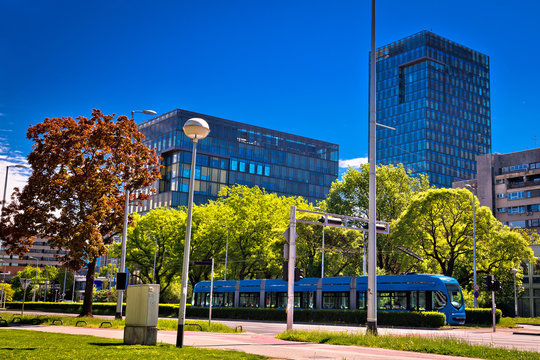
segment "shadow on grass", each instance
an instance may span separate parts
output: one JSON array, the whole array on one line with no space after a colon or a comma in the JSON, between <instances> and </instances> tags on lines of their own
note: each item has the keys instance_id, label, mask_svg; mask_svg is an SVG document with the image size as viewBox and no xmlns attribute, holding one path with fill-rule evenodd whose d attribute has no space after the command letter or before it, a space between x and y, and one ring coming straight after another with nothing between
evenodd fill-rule
<instances>
[{"instance_id":1,"label":"shadow on grass","mask_svg":"<svg viewBox=\"0 0 540 360\"><path fill-rule=\"evenodd\" d=\"M18 350L16 351L23 350L36 350L36 348L18 348L4 347L0 347L0 350Z\"/></svg>"}]
</instances>

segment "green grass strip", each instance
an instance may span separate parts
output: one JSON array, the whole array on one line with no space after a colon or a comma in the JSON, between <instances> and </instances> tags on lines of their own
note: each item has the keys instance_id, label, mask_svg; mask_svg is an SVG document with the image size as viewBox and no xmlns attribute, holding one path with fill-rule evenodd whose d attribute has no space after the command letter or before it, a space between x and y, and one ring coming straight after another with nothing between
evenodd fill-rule
<instances>
[{"instance_id":1,"label":"green grass strip","mask_svg":"<svg viewBox=\"0 0 540 360\"><path fill-rule=\"evenodd\" d=\"M144 359L188 359L192 360L207 359L245 359L252 360L265 358L261 356L232 351L205 349L190 347L177 348L172 345L159 343L155 346L131 345L124 345L121 340L82 335L58 334L24 330L4 329L0 331L2 340L0 344L0 359L11 360L20 360L37 359L41 360L108 359L122 360L127 359L139 360Z\"/></svg>"},{"instance_id":2,"label":"green grass strip","mask_svg":"<svg viewBox=\"0 0 540 360\"><path fill-rule=\"evenodd\" d=\"M103 327L109 328L122 329L125 327L125 320L115 320L96 317L54 316L48 315L24 315L21 322L24 324L31 324L35 319L39 319L39 325L52 325L54 319L61 319L64 326L76 326L76 322L84 320L88 323L83 327L95 328L99 328L102 322L109 322L113 325L103 324ZM236 330L221 323L213 322L210 328L207 321L201 320L190 320L185 323L188 324L197 324L202 327L186 325L185 331L197 331L223 333L234 333ZM158 330L167 330L176 331L178 326L178 321L176 320L158 319ZM13 317L21 316L15 313L0 312L0 316L10 324L11 326ZM54 325L61 325L57 320ZM0 327L7 326L4 324L0 324ZM79 326L83 326L82 322Z\"/></svg>"},{"instance_id":3,"label":"green grass strip","mask_svg":"<svg viewBox=\"0 0 540 360\"><path fill-rule=\"evenodd\" d=\"M292 341L333 344L336 345L350 345L381 348L397 350L418 352L434 354L459 356L486 359L509 360L519 360L540 359L540 353L531 352L498 348L492 346L472 345L463 340L445 337L400 336L390 335L374 336L366 334L355 334L344 332L318 331L294 330L280 333L276 337L280 339Z\"/></svg>"}]
</instances>

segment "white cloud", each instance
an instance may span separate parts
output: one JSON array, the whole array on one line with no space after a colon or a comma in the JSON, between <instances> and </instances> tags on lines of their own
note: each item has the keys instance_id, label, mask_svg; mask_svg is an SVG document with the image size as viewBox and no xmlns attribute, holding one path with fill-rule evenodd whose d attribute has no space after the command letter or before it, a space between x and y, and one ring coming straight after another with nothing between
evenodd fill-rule
<instances>
[{"instance_id":1,"label":"white cloud","mask_svg":"<svg viewBox=\"0 0 540 360\"><path fill-rule=\"evenodd\" d=\"M339 160L339 167L342 168L347 168L351 167L354 168L358 168L363 164L368 163L368 159L367 157L363 157L361 158L357 158L345 160Z\"/></svg>"}]
</instances>

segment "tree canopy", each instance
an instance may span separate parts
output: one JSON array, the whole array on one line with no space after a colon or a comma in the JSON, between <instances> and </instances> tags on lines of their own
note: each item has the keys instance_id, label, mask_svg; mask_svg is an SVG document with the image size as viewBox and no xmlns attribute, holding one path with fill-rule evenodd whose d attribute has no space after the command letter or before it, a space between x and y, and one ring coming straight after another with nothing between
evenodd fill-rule
<instances>
[{"instance_id":1,"label":"tree canopy","mask_svg":"<svg viewBox=\"0 0 540 360\"><path fill-rule=\"evenodd\" d=\"M427 176L414 177L400 165L378 165L376 170L377 176L377 220L391 222L397 219L410 203L414 195L428 189L429 185ZM369 164L363 164L359 170L351 168L343 175L342 180L336 180L332 185L325 205L328 212L333 213L358 217L368 218L369 197ZM405 271L412 264L412 259L395 248L400 244L395 242L391 235L377 234L377 266L381 268L386 272L395 274Z\"/></svg>"},{"instance_id":2,"label":"tree canopy","mask_svg":"<svg viewBox=\"0 0 540 360\"><path fill-rule=\"evenodd\" d=\"M100 110L94 109L90 118L80 117L75 119L68 117L47 119L29 128L27 136L35 144L27 159L33 171L23 191L16 190L12 197L14 201L5 209L0 227L0 236L6 240L7 251L23 256L32 245L35 237L47 238L51 248L67 250L66 254L61 256L61 261L72 270L87 269L86 288L82 314L91 316L93 284L96 261L99 256L107 253L107 245L111 243L114 235L121 231L124 208L123 192L126 187L132 195L131 200L143 200L149 195L134 190L149 186L160 176L158 158L154 151L143 144L143 135L138 131L136 122L122 115L115 121L113 115L104 115Z\"/></svg>"},{"instance_id":3,"label":"tree canopy","mask_svg":"<svg viewBox=\"0 0 540 360\"><path fill-rule=\"evenodd\" d=\"M473 268L473 224L471 194L467 189L431 189L416 195L408 207L401 215L395 225L392 234L396 242L408 246L425 259L421 267L424 272L439 273L456 278L462 286L472 288ZM481 206L475 197L476 247L476 255L478 280L482 275L495 274L507 274L511 268L519 268L521 261L532 257L532 250L528 247L529 242L520 231L515 231L501 224L492 214L489 208Z\"/></svg>"}]
</instances>

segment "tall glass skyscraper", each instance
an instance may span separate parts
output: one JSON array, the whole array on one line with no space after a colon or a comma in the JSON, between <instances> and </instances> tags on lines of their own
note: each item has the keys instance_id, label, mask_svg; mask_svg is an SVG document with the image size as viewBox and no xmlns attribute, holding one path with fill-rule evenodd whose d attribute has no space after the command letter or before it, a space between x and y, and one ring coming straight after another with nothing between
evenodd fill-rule
<instances>
[{"instance_id":1,"label":"tall glass skyscraper","mask_svg":"<svg viewBox=\"0 0 540 360\"><path fill-rule=\"evenodd\" d=\"M377 122L396 128L396 131L379 127L377 131L377 161L382 164L402 164L414 174L427 174L431 184L440 187L451 187L452 182L474 178L476 174L476 155L491 153L490 80L488 56L427 31L423 31L377 49Z\"/></svg>"},{"instance_id":2,"label":"tall glass skyscraper","mask_svg":"<svg viewBox=\"0 0 540 360\"><path fill-rule=\"evenodd\" d=\"M145 212L153 208L164 206L175 207L187 205L188 197L192 142L183 132L182 127L189 118L198 117L206 120L211 130L210 135L197 144L197 160L195 173L194 202L200 204L216 198L221 187L237 184L262 187L268 192L289 196L301 196L312 202L324 200L329 192L330 185L338 177L338 145L326 142L184 110L177 109L140 124L139 129L146 137L145 142L150 148L155 148L163 160L162 178L158 185L158 193L154 195L141 207L131 208L132 211Z\"/></svg>"}]
</instances>

